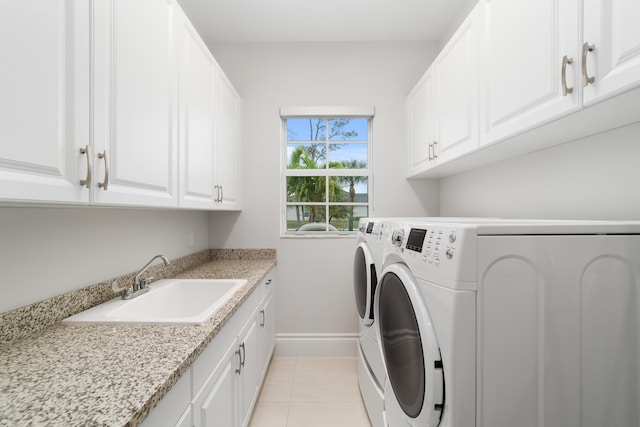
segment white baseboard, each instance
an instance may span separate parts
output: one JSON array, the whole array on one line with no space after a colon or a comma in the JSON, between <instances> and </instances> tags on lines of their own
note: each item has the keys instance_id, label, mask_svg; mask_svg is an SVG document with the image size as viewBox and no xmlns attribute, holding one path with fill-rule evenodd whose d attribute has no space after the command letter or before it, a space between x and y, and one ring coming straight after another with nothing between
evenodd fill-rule
<instances>
[{"instance_id":1,"label":"white baseboard","mask_svg":"<svg viewBox=\"0 0 640 427\"><path fill-rule=\"evenodd\" d=\"M276 342L275 355L280 356L357 356L358 333L342 334L333 334L311 333L306 334L288 333L280 333L276 335Z\"/></svg>"}]
</instances>

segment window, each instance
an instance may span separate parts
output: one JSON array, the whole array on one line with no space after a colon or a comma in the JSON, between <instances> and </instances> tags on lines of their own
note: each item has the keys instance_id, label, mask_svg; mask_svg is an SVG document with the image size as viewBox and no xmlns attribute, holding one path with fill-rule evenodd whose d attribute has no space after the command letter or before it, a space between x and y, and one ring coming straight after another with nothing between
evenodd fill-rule
<instances>
[{"instance_id":1,"label":"window","mask_svg":"<svg viewBox=\"0 0 640 427\"><path fill-rule=\"evenodd\" d=\"M297 116L283 116L283 195L282 223L283 235L322 235L326 236L355 233L360 218L368 216L371 187L370 163L371 139L371 116L314 116L310 115L305 117Z\"/></svg>"}]
</instances>

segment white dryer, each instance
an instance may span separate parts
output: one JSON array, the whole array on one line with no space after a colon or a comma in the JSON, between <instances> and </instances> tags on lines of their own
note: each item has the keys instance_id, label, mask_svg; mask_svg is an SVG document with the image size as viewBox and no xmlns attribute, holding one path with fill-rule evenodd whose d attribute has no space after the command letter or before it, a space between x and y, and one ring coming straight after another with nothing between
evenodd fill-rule
<instances>
[{"instance_id":1,"label":"white dryer","mask_svg":"<svg viewBox=\"0 0 640 427\"><path fill-rule=\"evenodd\" d=\"M374 315L379 329L379 342L388 379L384 391L384 421L386 426L501 427L558 426L562 427L640 426L640 222L477 220L444 222L427 218L396 225L385 245L384 268L376 291Z\"/></svg>"},{"instance_id":2,"label":"white dryer","mask_svg":"<svg viewBox=\"0 0 640 427\"><path fill-rule=\"evenodd\" d=\"M359 318L358 358L357 360L359 387L373 427L383 427L383 405L384 401L383 390L385 379L385 372L379 347L377 326L374 322L374 297L379 275L382 271L382 264L384 233L386 224L381 219L372 219L364 218L359 221L357 245L354 256L353 278L356 307Z\"/></svg>"}]
</instances>

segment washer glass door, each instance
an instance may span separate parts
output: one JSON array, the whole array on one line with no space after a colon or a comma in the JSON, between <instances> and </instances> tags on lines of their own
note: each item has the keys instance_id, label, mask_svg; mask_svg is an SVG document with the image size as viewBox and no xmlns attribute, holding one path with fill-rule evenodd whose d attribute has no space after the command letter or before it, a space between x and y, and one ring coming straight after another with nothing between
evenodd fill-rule
<instances>
[{"instance_id":1,"label":"washer glass door","mask_svg":"<svg viewBox=\"0 0 640 427\"><path fill-rule=\"evenodd\" d=\"M434 426L438 424L444 403L444 380L440 352L428 311L411 275L406 266L395 264L386 268L379 283L377 314L383 357L388 377L398 404L407 416L420 421L419 425Z\"/></svg>"},{"instance_id":2,"label":"washer glass door","mask_svg":"<svg viewBox=\"0 0 640 427\"><path fill-rule=\"evenodd\" d=\"M376 268L370 251L365 243L361 243L357 246L354 258L354 287L356 306L360 319L365 325L369 325L373 323L374 314L373 309L373 296L377 282Z\"/></svg>"}]
</instances>

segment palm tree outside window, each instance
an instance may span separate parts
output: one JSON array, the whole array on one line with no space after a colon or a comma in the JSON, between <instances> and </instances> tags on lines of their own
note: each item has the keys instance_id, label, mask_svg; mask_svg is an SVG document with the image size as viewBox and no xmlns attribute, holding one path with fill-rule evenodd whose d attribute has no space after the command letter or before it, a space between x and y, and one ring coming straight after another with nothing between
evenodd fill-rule
<instances>
[{"instance_id":1,"label":"palm tree outside window","mask_svg":"<svg viewBox=\"0 0 640 427\"><path fill-rule=\"evenodd\" d=\"M286 158L283 176L285 200L283 220L284 235L338 235L355 233L360 218L369 216L370 183L371 117L328 117L291 117L283 119L284 148L286 153Z\"/></svg>"}]
</instances>

